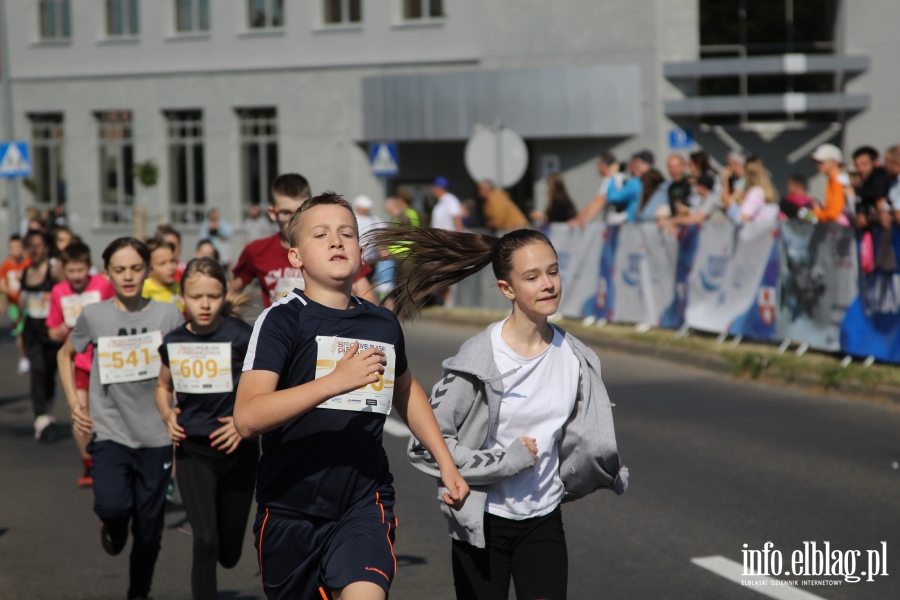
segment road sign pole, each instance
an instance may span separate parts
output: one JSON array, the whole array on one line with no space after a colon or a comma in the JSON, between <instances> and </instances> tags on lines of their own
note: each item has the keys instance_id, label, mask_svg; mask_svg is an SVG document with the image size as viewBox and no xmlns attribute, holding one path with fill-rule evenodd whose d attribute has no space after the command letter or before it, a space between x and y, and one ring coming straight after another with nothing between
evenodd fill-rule
<instances>
[{"instance_id":1,"label":"road sign pole","mask_svg":"<svg viewBox=\"0 0 900 600\"><path fill-rule=\"evenodd\" d=\"M0 72L0 82L2 88L4 107L4 130L7 140L12 143L15 139L13 102L12 97L8 34L8 24L6 16L5 0L0 0ZM16 178L9 178L7 183L9 194L9 205L8 210L10 222L8 234L19 232L20 211L18 191L18 183Z\"/></svg>"}]
</instances>

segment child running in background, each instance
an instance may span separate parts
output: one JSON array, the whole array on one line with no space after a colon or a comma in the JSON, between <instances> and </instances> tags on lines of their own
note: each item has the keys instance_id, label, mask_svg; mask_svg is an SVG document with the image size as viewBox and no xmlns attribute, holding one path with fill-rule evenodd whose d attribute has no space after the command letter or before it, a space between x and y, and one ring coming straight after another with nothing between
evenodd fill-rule
<instances>
[{"instance_id":1,"label":"child running in background","mask_svg":"<svg viewBox=\"0 0 900 600\"><path fill-rule=\"evenodd\" d=\"M156 404L171 440L175 445L176 475L193 537L193 557L191 585L194 600L214 600L217 596L216 562L229 569L236 565L240 557L254 489L259 450L256 440L244 443L233 425L234 399L252 330L237 314L234 301L226 300L227 280L224 268L212 258L199 258L189 261L181 281L181 292L190 322L166 334L159 350L162 362L156 390ZM173 392L177 392L177 406L172 406ZM238 296L235 301L243 301L246 297Z\"/></svg>"},{"instance_id":2,"label":"child running in background","mask_svg":"<svg viewBox=\"0 0 900 600\"><path fill-rule=\"evenodd\" d=\"M165 494L173 459L173 447L155 406L154 397L161 362L158 352L163 336L185 322L174 305L141 298L141 291L149 267L150 253L145 244L135 238L123 237L115 240L103 251L104 272L115 289L115 298L85 306L66 342L59 353L60 376L75 429L93 438L87 448L93 462L94 511L101 520L101 545L111 557L120 554L126 544L130 524L133 540L129 564L128 598L148 598L155 565L159 552L164 522ZM78 398L73 361L77 354L86 352L89 346L94 349L89 394L89 412L85 411Z\"/></svg>"},{"instance_id":3,"label":"child running in background","mask_svg":"<svg viewBox=\"0 0 900 600\"><path fill-rule=\"evenodd\" d=\"M234 425L244 439L262 435L263 450L257 482L257 512L254 529L264 592L269 599L385 599L397 571L393 547L395 529L393 480L382 444L384 421L392 406L431 453L446 489L443 502L459 511L469 492L448 451L423 391L408 369L403 333L394 313L351 295L351 287L362 260L357 224L349 202L329 191L306 202L287 224L290 265L302 271L306 290L295 289L264 311L255 323L235 404Z\"/></svg>"},{"instance_id":4,"label":"child running in background","mask_svg":"<svg viewBox=\"0 0 900 600\"><path fill-rule=\"evenodd\" d=\"M144 280L142 294L144 298L175 305L179 311L184 312L184 305L180 295L179 285L176 279L178 264L175 245L160 238L151 238L146 241L146 245L150 252L150 268L149 277Z\"/></svg>"},{"instance_id":5,"label":"child running in background","mask_svg":"<svg viewBox=\"0 0 900 600\"><path fill-rule=\"evenodd\" d=\"M116 294L113 287L103 275L89 275L92 267L90 249L81 242L73 242L60 252L60 259L65 280L55 285L51 292L49 312L46 321L50 339L59 344L64 343L85 306L110 299ZM88 413L88 395L93 349L89 346L86 352L76 355L74 360L75 370L75 384L78 400L85 412ZM90 436L78 430L73 423L73 435L83 463L83 474L78 480L78 486L92 486L91 470L92 466L91 458L86 449Z\"/></svg>"},{"instance_id":6,"label":"child running in background","mask_svg":"<svg viewBox=\"0 0 900 600\"><path fill-rule=\"evenodd\" d=\"M557 255L549 239L538 231L518 230L501 237L408 227L377 230L366 239L382 250L403 242L415 267L397 286L397 312L403 315L429 295L491 265L501 293L511 302L512 315L465 342L457 355L443 362L444 378L435 385L432 397L433 410L455 461L473 487L471 497L461 512L444 511L452 539L452 569L458 599L492 600L507 599L511 577L519 599L566 599L568 559L560 505L606 487L623 494L627 486L627 469L621 465L616 445L612 414L597 355L574 337L547 321L558 309L562 293ZM413 430L408 456L415 468L439 478L432 453Z\"/></svg>"},{"instance_id":7,"label":"child running in background","mask_svg":"<svg viewBox=\"0 0 900 600\"><path fill-rule=\"evenodd\" d=\"M176 266L175 280L180 282L187 263L181 257L182 243L181 234L175 227L170 224L159 224L156 230L156 236L173 245L175 252Z\"/></svg>"},{"instance_id":8,"label":"child running in background","mask_svg":"<svg viewBox=\"0 0 900 600\"><path fill-rule=\"evenodd\" d=\"M7 302L6 311L12 326L11 334L15 339L20 358L18 365L18 374L23 375L30 371L30 364L26 356L21 335L24 324L19 304L19 299L21 288L22 273L30 264L30 260L25 253L22 237L18 234L14 234L9 237L8 248L8 256L0 267L0 293L4 294Z\"/></svg>"},{"instance_id":9,"label":"child running in background","mask_svg":"<svg viewBox=\"0 0 900 600\"><path fill-rule=\"evenodd\" d=\"M34 423L35 439L42 441L52 441L55 420L53 413L57 365L56 354L60 345L50 338L46 322L49 312L51 291L56 282L62 279L60 270L51 266L47 239L44 233L33 230L26 234L24 241L31 265L24 270L20 298L20 307L23 313L24 323L22 333L23 345L30 364L30 390L35 419Z\"/></svg>"}]
</instances>

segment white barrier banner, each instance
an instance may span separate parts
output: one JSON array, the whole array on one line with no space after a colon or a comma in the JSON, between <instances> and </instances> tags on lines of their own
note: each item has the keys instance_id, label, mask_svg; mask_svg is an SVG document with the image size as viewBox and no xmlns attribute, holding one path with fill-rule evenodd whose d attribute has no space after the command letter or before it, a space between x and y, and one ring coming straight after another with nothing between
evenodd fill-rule
<instances>
[{"instance_id":1,"label":"white barrier banner","mask_svg":"<svg viewBox=\"0 0 900 600\"><path fill-rule=\"evenodd\" d=\"M642 274L643 291L646 304L645 316L642 322L655 326L660 326L664 311L673 303L676 288L675 284L679 246L677 238L658 227L656 223L641 223L640 227L642 232L645 249L645 259Z\"/></svg>"},{"instance_id":2,"label":"white barrier banner","mask_svg":"<svg viewBox=\"0 0 900 600\"><path fill-rule=\"evenodd\" d=\"M613 278L615 301L613 312L614 321L625 323L644 323L647 319L647 315L644 285L647 256L643 233L639 225L629 223L620 226Z\"/></svg>"},{"instance_id":3,"label":"white barrier banner","mask_svg":"<svg viewBox=\"0 0 900 600\"><path fill-rule=\"evenodd\" d=\"M685 321L689 327L700 330L714 332L726 331L731 319L722 317L727 298L728 271L734 249L734 226L728 221L708 221L701 225L696 253L691 274L688 280L688 295L685 313Z\"/></svg>"},{"instance_id":4,"label":"white barrier banner","mask_svg":"<svg viewBox=\"0 0 900 600\"><path fill-rule=\"evenodd\" d=\"M583 305L590 298L596 295L598 288L600 262L607 226L605 222L596 221L583 228L574 228L570 230L571 244L571 258L566 279L563 283L563 293L559 311L568 318L581 318L583 314Z\"/></svg>"}]
</instances>

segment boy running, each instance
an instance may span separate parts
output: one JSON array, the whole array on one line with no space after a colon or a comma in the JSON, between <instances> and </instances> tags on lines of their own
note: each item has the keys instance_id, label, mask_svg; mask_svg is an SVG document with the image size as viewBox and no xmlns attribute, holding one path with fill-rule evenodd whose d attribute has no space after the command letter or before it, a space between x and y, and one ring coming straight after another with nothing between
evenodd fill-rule
<instances>
[{"instance_id":1,"label":"boy running","mask_svg":"<svg viewBox=\"0 0 900 600\"><path fill-rule=\"evenodd\" d=\"M30 364L25 354L21 335L24 322L18 305L21 286L22 274L31 264L30 258L25 254L22 237L18 234L12 234L8 243L8 256L0 268L0 292L6 296L7 304L7 314L13 326L12 334L15 338L20 358L17 371L20 375L28 373L30 369Z\"/></svg>"},{"instance_id":2,"label":"boy running","mask_svg":"<svg viewBox=\"0 0 900 600\"><path fill-rule=\"evenodd\" d=\"M263 435L257 485L258 508L254 530L264 591L269 599L385 599L397 570L393 549L395 529L393 480L382 444L383 425L392 405L422 445L431 451L447 491L442 500L455 510L461 509L469 491L446 446L425 393L408 369L403 332L393 312L352 296L350 287L362 261L357 225L351 206L341 196L328 192L306 202L291 219L286 229L291 267L301 270L306 284L304 292L296 288L263 312L254 326L236 398L233 424L244 439Z\"/></svg>"},{"instance_id":3,"label":"boy running","mask_svg":"<svg viewBox=\"0 0 900 600\"><path fill-rule=\"evenodd\" d=\"M276 300L295 288L304 289L304 282L300 269L293 266L287 258L289 243L287 229L292 216L310 197L310 187L306 178L301 175L292 173L278 176L271 184L270 205L267 210L269 218L278 225L278 233L250 243L242 251L232 271L233 275L229 288L229 297L239 294L253 279L258 280L261 289L263 306L267 308Z\"/></svg>"},{"instance_id":4,"label":"boy running","mask_svg":"<svg viewBox=\"0 0 900 600\"><path fill-rule=\"evenodd\" d=\"M113 287L103 275L89 275L92 265L89 247L78 241L68 245L60 254L65 280L55 285L51 292L49 312L46 321L50 339L59 344L64 343L85 306L110 299L115 295ZM92 360L92 348L88 347L87 351L75 356L75 385L78 399L86 413L88 409L88 393ZM82 487L92 485L91 469L93 464L86 448L91 436L81 432L73 426L73 435L83 462L83 472L77 483Z\"/></svg>"},{"instance_id":5,"label":"boy running","mask_svg":"<svg viewBox=\"0 0 900 600\"><path fill-rule=\"evenodd\" d=\"M145 243L150 251L150 270L149 277L144 280L142 294L144 298L171 304L175 304L179 311L184 312L184 305L180 295L179 284L176 279L178 264L176 249L172 243L159 238L151 238Z\"/></svg>"}]
</instances>

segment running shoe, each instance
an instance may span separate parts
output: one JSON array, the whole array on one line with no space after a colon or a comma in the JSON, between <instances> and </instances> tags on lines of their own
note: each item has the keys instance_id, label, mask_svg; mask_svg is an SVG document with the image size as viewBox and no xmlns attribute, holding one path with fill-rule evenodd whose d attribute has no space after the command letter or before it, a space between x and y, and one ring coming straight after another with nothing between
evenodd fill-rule
<instances>
[{"instance_id":1,"label":"running shoe","mask_svg":"<svg viewBox=\"0 0 900 600\"><path fill-rule=\"evenodd\" d=\"M30 373L30 362L28 358L20 358L18 365L18 375L25 375Z\"/></svg>"},{"instance_id":2,"label":"running shoe","mask_svg":"<svg viewBox=\"0 0 900 600\"><path fill-rule=\"evenodd\" d=\"M175 482L174 478L170 478L167 486L166 493L166 503L167 509L173 509L177 506L176 499L176 493Z\"/></svg>"},{"instance_id":3,"label":"running shoe","mask_svg":"<svg viewBox=\"0 0 900 600\"><path fill-rule=\"evenodd\" d=\"M93 481L91 472L92 464L92 458L85 458L87 459L82 459L84 468L83 473L79 478L77 483L78 487L90 487L93 485Z\"/></svg>"},{"instance_id":4,"label":"running shoe","mask_svg":"<svg viewBox=\"0 0 900 600\"><path fill-rule=\"evenodd\" d=\"M48 415L44 414L38 416L35 420L34 424L35 434L35 439L39 441L46 442L51 441L54 425L54 420Z\"/></svg>"},{"instance_id":5,"label":"running shoe","mask_svg":"<svg viewBox=\"0 0 900 600\"><path fill-rule=\"evenodd\" d=\"M126 544L128 536L128 531L127 527L123 528L123 535L121 540L113 540L108 531L106 524L102 524L101 529L101 543L105 552L111 556L116 556L121 553Z\"/></svg>"}]
</instances>

